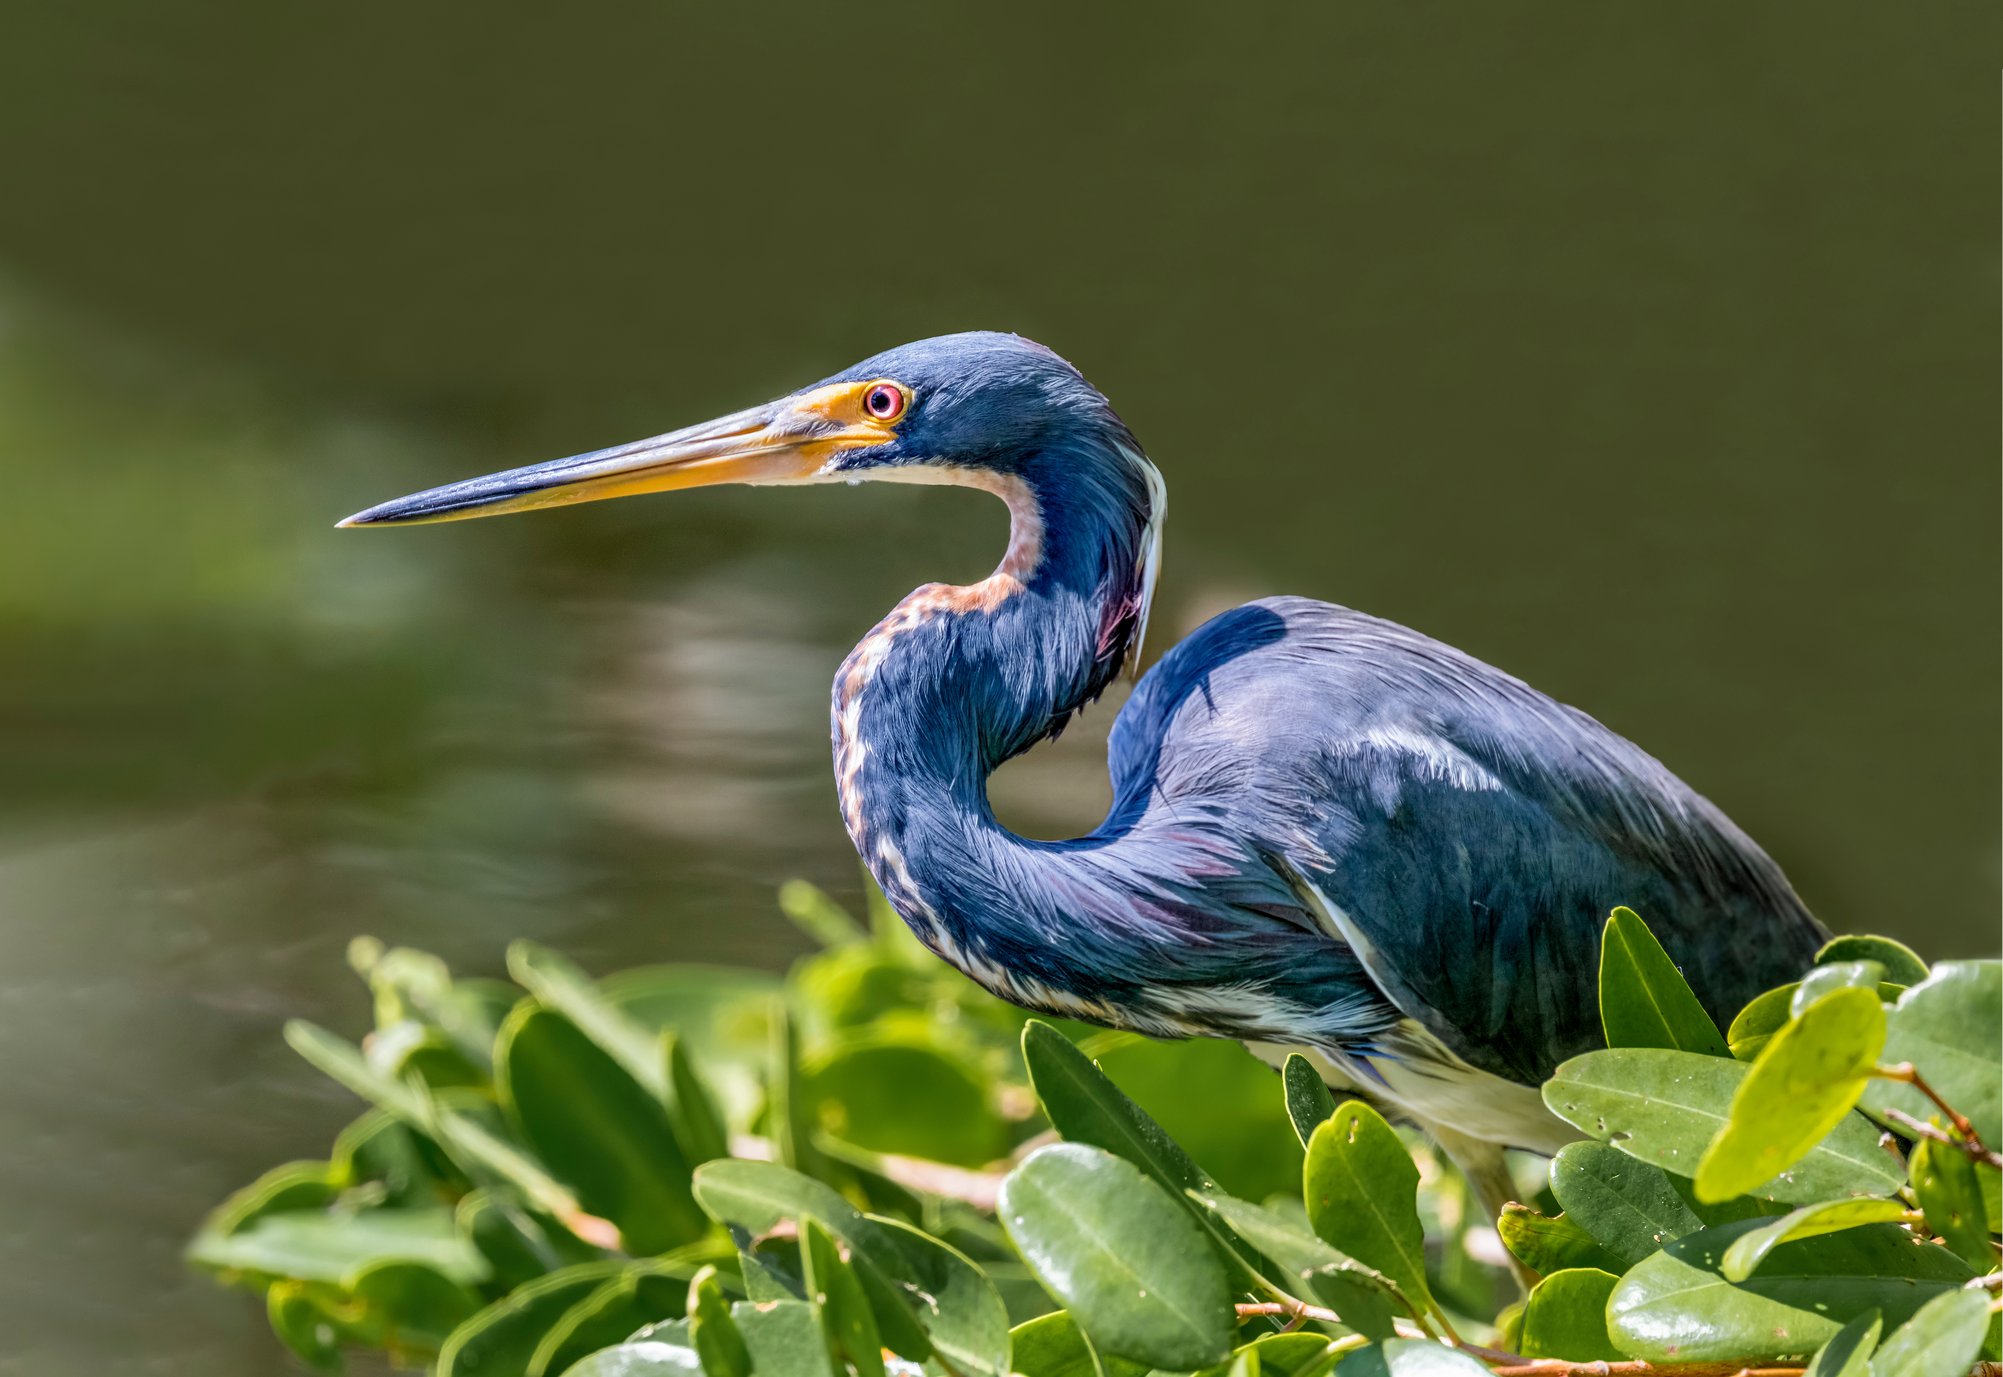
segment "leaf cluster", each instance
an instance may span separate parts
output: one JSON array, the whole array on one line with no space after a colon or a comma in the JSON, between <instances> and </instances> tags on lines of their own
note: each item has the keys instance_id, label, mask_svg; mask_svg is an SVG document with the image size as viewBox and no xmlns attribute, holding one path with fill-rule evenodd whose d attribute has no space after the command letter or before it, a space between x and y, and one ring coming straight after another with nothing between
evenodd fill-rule
<instances>
[{"instance_id":1,"label":"leaf cluster","mask_svg":"<svg viewBox=\"0 0 2003 1377\"><path fill-rule=\"evenodd\" d=\"M374 1026L358 1045L304 1023L286 1029L293 1048L368 1104L323 1160L278 1166L216 1209L189 1248L196 1263L262 1296L275 1334L306 1363L331 1371L354 1346L450 1377L907 1377L1145 1377L1146 1373L1297 1377L1590 1371L1699 1372L1748 1363L1830 1377L1940 1377L1995 1355L2003 964L1926 964L1885 938L1839 938L1799 982L1756 999L1721 1033L1638 916L1616 909L1604 936L1599 997L1607 1047L1566 1061L1543 1090L1548 1108L1582 1133L1497 1221L1480 1218L1457 1172L1362 1099L1337 1099L1303 1056L1278 1079L1228 1043L1165 1044L1024 1018L923 952L878 899L861 923L814 889L793 883L780 904L821 946L784 979L733 969L662 965L594 980L551 951L517 943L506 982L456 979L434 957L359 940L350 958L373 994ZM1531 1284L1514 1305L1501 1263Z\"/></svg>"}]
</instances>

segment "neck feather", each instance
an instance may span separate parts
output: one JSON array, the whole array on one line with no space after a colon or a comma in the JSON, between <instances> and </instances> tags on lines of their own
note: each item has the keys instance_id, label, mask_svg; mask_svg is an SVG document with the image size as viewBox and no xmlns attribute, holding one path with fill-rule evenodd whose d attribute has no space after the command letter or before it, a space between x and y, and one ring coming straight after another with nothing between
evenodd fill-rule
<instances>
[{"instance_id":1,"label":"neck feather","mask_svg":"<svg viewBox=\"0 0 2003 1377\"><path fill-rule=\"evenodd\" d=\"M954 483L993 492L1010 508L1009 548L993 574L971 586L928 585L913 592L858 644L837 673L831 719L837 784L845 823L855 844L890 899L922 938L967 970L954 945L958 904L941 891L947 865L965 866L992 847L1026 846L999 826L988 804L984 781L1003 762L1060 731L1075 711L1097 697L1138 654L1158 559L1163 490L1158 474L1137 450L1123 449L1088 466L1073 462L1056 475L1030 466L1008 473L935 467L896 474L900 481Z\"/></svg>"}]
</instances>

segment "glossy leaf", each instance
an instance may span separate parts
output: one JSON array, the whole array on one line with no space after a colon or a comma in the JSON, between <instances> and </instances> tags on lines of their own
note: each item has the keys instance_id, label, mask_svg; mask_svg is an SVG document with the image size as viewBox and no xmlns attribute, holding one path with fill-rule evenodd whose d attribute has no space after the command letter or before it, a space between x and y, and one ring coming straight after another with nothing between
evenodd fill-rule
<instances>
[{"instance_id":1,"label":"glossy leaf","mask_svg":"<svg viewBox=\"0 0 2003 1377\"><path fill-rule=\"evenodd\" d=\"M1200 1199L1202 1203L1224 1221L1244 1243L1263 1254L1297 1282L1305 1282L1316 1298L1336 1312L1348 1328L1372 1338L1388 1338L1395 1332L1393 1314L1401 1311L1417 1318L1423 1314L1423 1300L1408 1297L1384 1274L1343 1254L1307 1227L1275 1209L1218 1193Z\"/></svg>"},{"instance_id":2,"label":"glossy leaf","mask_svg":"<svg viewBox=\"0 0 2003 1377\"><path fill-rule=\"evenodd\" d=\"M680 1314L685 1306L686 1283L696 1268L691 1262L649 1259L629 1263L565 1309L537 1340L524 1370L524 1377L558 1377L580 1359L604 1347L623 1341L647 1324Z\"/></svg>"},{"instance_id":3,"label":"glossy leaf","mask_svg":"<svg viewBox=\"0 0 2003 1377\"><path fill-rule=\"evenodd\" d=\"M1183 1206L1132 1163L1084 1143L1063 1143L1040 1149L1012 1171L1002 1186L998 1211L1003 1224L1026 1261L1102 1350L1174 1370L1192 1370L1220 1361L1230 1349L1236 1323L1224 1268Z\"/></svg>"},{"instance_id":4,"label":"glossy leaf","mask_svg":"<svg viewBox=\"0 0 2003 1377\"><path fill-rule=\"evenodd\" d=\"M455 1158L507 1180L540 1207L568 1223L579 1211L572 1194L518 1149L475 1120L444 1108L420 1089L376 1072L354 1045L304 1020L291 1020L283 1030L287 1044L324 1073L419 1133L429 1136Z\"/></svg>"},{"instance_id":5,"label":"glossy leaf","mask_svg":"<svg viewBox=\"0 0 2003 1377\"><path fill-rule=\"evenodd\" d=\"M1798 1018L1812 1003L1837 990L1847 988L1857 988L1878 991L1883 983L1884 966L1874 961L1851 961L1818 966L1802 978L1789 1002L1789 1018Z\"/></svg>"},{"instance_id":6,"label":"glossy leaf","mask_svg":"<svg viewBox=\"0 0 2003 1377\"><path fill-rule=\"evenodd\" d=\"M1552 1111L1597 1139L1610 1141L1624 1153L1682 1175L1693 1175L1709 1142L1726 1121L1728 1109L1751 1069L1736 1061L1660 1049L1615 1049L1584 1054L1562 1064L1543 1088L1543 1098ZM1903 1184L1903 1172L1878 1143L1879 1133L1865 1120L1851 1115L1781 1176L1761 1182L1747 1193L1794 1204L1848 1194L1888 1194Z\"/></svg>"},{"instance_id":7,"label":"glossy leaf","mask_svg":"<svg viewBox=\"0 0 2003 1377\"><path fill-rule=\"evenodd\" d=\"M1197 1039L1180 1044L1130 1036L1099 1055L1098 1068L1214 1181L1236 1195L1257 1199L1298 1190L1302 1156L1282 1096L1275 1095L1274 1071L1239 1044L1226 1039ZM1201 1085L1204 1093L1192 1096L1190 1086Z\"/></svg>"},{"instance_id":8,"label":"glossy leaf","mask_svg":"<svg viewBox=\"0 0 2003 1377\"><path fill-rule=\"evenodd\" d=\"M700 1237L709 1225L689 1190L690 1168L659 1101L564 1015L526 1004L504 1023L495 1052L497 1087L524 1140L555 1175L575 1191L582 1209L615 1223L630 1252L661 1252Z\"/></svg>"},{"instance_id":9,"label":"glossy leaf","mask_svg":"<svg viewBox=\"0 0 2003 1377\"><path fill-rule=\"evenodd\" d=\"M540 1341L571 1307L591 1295L626 1266L623 1261L609 1260L562 1269L521 1287L483 1309L455 1330L439 1353L436 1377L523 1377Z\"/></svg>"},{"instance_id":10,"label":"glossy leaf","mask_svg":"<svg viewBox=\"0 0 2003 1377\"><path fill-rule=\"evenodd\" d=\"M1833 939L1820 950L1815 958L1817 966L1856 961L1875 961L1884 968L1884 979L1905 986L1917 985L1928 977L1928 964L1908 947L1892 938L1872 935L1843 935Z\"/></svg>"},{"instance_id":11,"label":"glossy leaf","mask_svg":"<svg viewBox=\"0 0 2003 1377\"><path fill-rule=\"evenodd\" d=\"M1316 1126L1333 1116L1336 1104L1322 1076L1309 1059L1298 1053L1291 1053L1286 1059L1282 1072L1285 1103L1289 1119L1304 1150Z\"/></svg>"},{"instance_id":12,"label":"glossy leaf","mask_svg":"<svg viewBox=\"0 0 2003 1377\"><path fill-rule=\"evenodd\" d=\"M733 1129L745 1130L762 1100L762 1080L768 1052L771 999L781 991L781 981L765 973L725 967L688 964L644 967L616 973L598 983L606 1000L648 1030L653 1039L670 1030L685 1044Z\"/></svg>"},{"instance_id":13,"label":"glossy leaf","mask_svg":"<svg viewBox=\"0 0 2003 1377\"><path fill-rule=\"evenodd\" d=\"M744 1338L750 1354L753 1371L760 1377L836 1377L836 1369L831 1357L814 1307L807 1302L787 1300L761 1305L741 1302L733 1307L732 1316Z\"/></svg>"},{"instance_id":14,"label":"glossy leaf","mask_svg":"<svg viewBox=\"0 0 2003 1377\"><path fill-rule=\"evenodd\" d=\"M979 1167L1007 1153L1008 1131L976 1070L917 1033L881 1035L871 1040L849 1042L804 1069L802 1085L814 1118L833 1136L873 1152L902 1154L968 1167Z\"/></svg>"},{"instance_id":15,"label":"glossy leaf","mask_svg":"<svg viewBox=\"0 0 2003 1377\"><path fill-rule=\"evenodd\" d=\"M1871 1377L1935 1377L1966 1372L1977 1357L1990 1326L1988 1299L1983 1293L1964 1290L1938 1295L1887 1337L1870 1361Z\"/></svg>"},{"instance_id":16,"label":"glossy leaf","mask_svg":"<svg viewBox=\"0 0 2003 1377\"><path fill-rule=\"evenodd\" d=\"M1608 1047L1666 1048L1721 1057L1728 1055L1727 1044L1670 957L1645 924L1630 908L1616 907L1604 924L1599 975L1599 1006Z\"/></svg>"},{"instance_id":17,"label":"glossy leaf","mask_svg":"<svg viewBox=\"0 0 2003 1377\"><path fill-rule=\"evenodd\" d=\"M1870 1358L1878 1343L1882 1327L1882 1319L1876 1310L1871 1310L1851 1320L1817 1351L1802 1377L1870 1377Z\"/></svg>"},{"instance_id":18,"label":"glossy leaf","mask_svg":"<svg viewBox=\"0 0 2003 1377\"><path fill-rule=\"evenodd\" d=\"M1521 1321L1520 1352L1529 1358L1556 1358L1579 1362L1624 1358L1624 1353L1612 1343L1607 1330L1606 1305L1619 1279L1609 1271L1587 1268L1560 1270L1541 1279L1530 1292Z\"/></svg>"},{"instance_id":19,"label":"glossy leaf","mask_svg":"<svg viewBox=\"0 0 2003 1377\"><path fill-rule=\"evenodd\" d=\"M343 1288L383 1320L402 1342L419 1344L435 1352L458 1326L482 1309L483 1299L466 1285L445 1276L429 1265L399 1260L372 1263L347 1277Z\"/></svg>"},{"instance_id":20,"label":"glossy leaf","mask_svg":"<svg viewBox=\"0 0 2003 1377\"><path fill-rule=\"evenodd\" d=\"M1610 1337L1630 1356L1654 1362L1803 1361L1851 1319L1877 1308L1890 1326L1901 1323L1932 1297L1957 1289L1973 1276L1965 1264L1947 1250L1919 1242L1897 1225L1869 1225L1775 1248L1755 1275L1736 1285L1723 1276L1723 1256L1738 1238L1763 1225L1759 1220L1712 1228L1675 1241L1625 1274L1608 1303Z\"/></svg>"},{"instance_id":21,"label":"glossy leaf","mask_svg":"<svg viewBox=\"0 0 2003 1377\"><path fill-rule=\"evenodd\" d=\"M669 1121L687 1161L693 1166L729 1155L728 1133L721 1112L689 1057L685 1041L671 1031L661 1038L661 1059L664 1065L665 1101Z\"/></svg>"},{"instance_id":22,"label":"glossy leaf","mask_svg":"<svg viewBox=\"0 0 2003 1377\"><path fill-rule=\"evenodd\" d=\"M819 1222L808 1218L800 1227L806 1298L816 1306L828 1343L860 1377L883 1377L882 1346L870 1304L859 1279L842 1258L832 1237ZM730 1377L720 1372L714 1377Z\"/></svg>"},{"instance_id":23,"label":"glossy leaf","mask_svg":"<svg viewBox=\"0 0 2003 1377\"><path fill-rule=\"evenodd\" d=\"M1668 1172L1602 1143L1582 1142L1565 1145L1554 1158L1550 1170L1550 1188L1569 1219L1602 1246L1615 1261L1607 1270L1620 1273L1670 1241L1722 1220L1691 1201Z\"/></svg>"},{"instance_id":24,"label":"glossy leaf","mask_svg":"<svg viewBox=\"0 0 2003 1377\"><path fill-rule=\"evenodd\" d=\"M1991 1241L1977 1165L1958 1148L1929 1139L1920 1139L1910 1157L1910 1178L1927 1227L1971 1264L1985 1271L1997 1264L1997 1252Z\"/></svg>"},{"instance_id":25,"label":"glossy leaf","mask_svg":"<svg viewBox=\"0 0 2003 1377\"><path fill-rule=\"evenodd\" d=\"M1617 1256L1564 1213L1551 1218L1515 1201L1505 1205L1497 1223L1498 1233L1510 1254L1532 1271L1542 1275L1574 1268L1596 1268L1612 1272L1624 1270L1629 1260ZM1634 1168L1644 1165L1625 1158Z\"/></svg>"},{"instance_id":26,"label":"glossy leaf","mask_svg":"<svg viewBox=\"0 0 2003 1377\"><path fill-rule=\"evenodd\" d=\"M1704 1152L1694 1178L1697 1198L1713 1202L1750 1191L1788 1169L1848 1117L1863 1092L1885 1041L1885 1013L1874 988L1845 987L1817 999L1768 1042L1734 1095L1726 1123Z\"/></svg>"},{"instance_id":27,"label":"glossy leaf","mask_svg":"<svg viewBox=\"0 0 2003 1377\"><path fill-rule=\"evenodd\" d=\"M1336 1377L1488 1377L1489 1369L1467 1354L1432 1341L1394 1339L1355 1351L1342 1359L1336 1369Z\"/></svg>"},{"instance_id":28,"label":"glossy leaf","mask_svg":"<svg viewBox=\"0 0 2003 1377\"><path fill-rule=\"evenodd\" d=\"M1792 999L1799 986L1796 982L1764 992L1747 1004L1732 1021L1726 1035L1729 1049L1735 1059L1746 1062L1753 1061L1773 1035L1786 1025L1792 1016Z\"/></svg>"},{"instance_id":29,"label":"glossy leaf","mask_svg":"<svg viewBox=\"0 0 2003 1377\"><path fill-rule=\"evenodd\" d=\"M1115 1356L1095 1354L1072 1314L1060 1310L1020 1324L1011 1331L1012 1369L1023 1377L1145 1377L1151 1370L1147 1364Z\"/></svg>"},{"instance_id":30,"label":"glossy leaf","mask_svg":"<svg viewBox=\"0 0 2003 1377\"><path fill-rule=\"evenodd\" d=\"M1065 1140L1096 1146L1137 1165L1174 1196L1188 1190L1210 1193L1217 1187L1155 1121L1129 1099L1079 1049L1048 1023L1031 1019L1022 1032L1022 1052L1036 1095L1053 1127Z\"/></svg>"},{"instance_id":31,"label":"glossy leaf","mask_svg":"<svg viewBox=\"0 0 2003 1377\"><path fill-rule=\"evenodd\" d=\"M2003 1142L2003 961L1941 962L1926 979L1902 995L1889 1013L1883 1059L1888 1063L1911 1062L1943 1097L1970 1120L1978 1136L1992 1148ZM1937 1108L1910 1085L1876 1080L1865 1093L1864 1107L1873 1113L1896 1107L1923 1123L1938 1114Z\"/></svg>"},{"instance_id":32,"label":"glossy leaf","mask_svg":"<svg viewBox=\"0 0 2003 1377\"><path fill-rule=\"evenodd\" d=\"M1430 1291L1426 1282L1423 1230L1416 1206L1418 1171L1402 1142L1375 1110L1353 1099L1341 1105L1332 1118L1317 1127L1309 1143L1304 1178L1304 1194L1309 1220L1318 1235L1348 1255L1390 1277L1417 1305L1430 1305Z\"/></svg>"},{"instance_id":33,"label":"glossy leaf","mask_svg":"<svg viewBox=\"0 0 2003 1377\"><path fill-rule=\"evenodd\" d=\"M604 996L595 982L568 959L533 942L519 941L510 944L507 954L509 973L544 1006L567 1019L624 1068L630 1076L658 1099L665 1093L664 1068L657 1054L656 1035Z\"/></svg>"},{"instance_id":34,"label":"glossy leaf","mask_svg":"<svg viewBox=\"0 0 2003 1377\"><path fill-rule=\"evenodd\" d=\"M690 1343L709 1377L749 1377L751 1369L749 1352L732 1316L729 1302L717 1281L714 1267L704 1267L690 1282L687 1306Z\"/></svg>"},{"instance_id":35,"label":"glossy leaf","mask_svg":"<svg viewBox=\"0 0 2003 1377\"><path fill-rule=\"evenodd\" d=\"M631 1341L591 1354L569 1369L562 1377L708 1377L696 1351L687 1344L648 1339Z\"/></svg>"},{"instance_id":36,"label":"glossy leaf","mask_svg":"<svg viewBox=\"0 0 2003 1377\"><path fill-rule=\"evenodd\" d=\"M380 1209L351 1212L303 1211L264 1215L232 1234L205 1232L189 1247L189 1259L206 1267L307 1280L338 1282L357 1270L382 1261L419 1262L452 1281L476 1285L489 1275L485 1261L456 1230L451 1209L435 1208L423 1210Z\"/></svg>"},{"instance_id":37,"label":"glossy leaf","mask_svg":"<svg viewBox=\"0 0 2003 1377\"><path fill-rule=\"evenodd\" d=\"M862 1214L828 1186L775 1164L725 1160L707 1164L696 1173L694 1193L715 1218L756 1235L767 1232L782 1219L815 1219L853 1250L853 1261L873 1301L884 1300L875 1312L887 1346L907 1357L914 1357L911 1324L955 1366L974 1373L1005 1373L1008 1318L993 1284L962 1253L899 1222ZM893 1316L904 1315L907 1327L899 1332Z\"/></svg>"},{"instance_id":38,"label":"glossy leaf","mask_svg":"<svg viewBox=\"0 0 2003 1377\"><path fill-rule=\"evenodd\" d=\"M1739 1282L1754 1274L1771 1251L1781 1244L1869 1224L1900 1222L1907 1212L1902 1201L1854 1198L1808 1204L1738 1236L1723 1256L1721 1272L1730 1281Z\"/></svg>"}]
</instances>

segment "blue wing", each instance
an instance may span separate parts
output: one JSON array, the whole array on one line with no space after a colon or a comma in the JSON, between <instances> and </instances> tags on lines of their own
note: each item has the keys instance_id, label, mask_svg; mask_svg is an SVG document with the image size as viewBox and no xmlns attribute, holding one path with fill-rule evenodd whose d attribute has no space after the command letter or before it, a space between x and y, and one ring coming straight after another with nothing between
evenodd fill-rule
<instances>
[{"instance_id":1,"label":"blue wing","mask_svg":"<svg viewBox=\"0 0 2003 1377\"><path fill-rule=\"evenodd\" d=\"M1176 647L1144 678L1114 727L1110 750L1116 802L1109 826L1140 837L1227 816L1234 833L1307 888L1326 942L1345 941L1382 996L1474 1067L1526 1083L1542 1080L1559 1061L1599 1041L1595 991L1600 929L1610 908L1626 903L1644 917L1715 1018L1726 1020L1757 992L1797 976L1824 936L1773 862L1710 803L1631 743L1517 680L1414 631L1306 599L1272 599L1223 613Z\"/></svg>"}]
</instances>

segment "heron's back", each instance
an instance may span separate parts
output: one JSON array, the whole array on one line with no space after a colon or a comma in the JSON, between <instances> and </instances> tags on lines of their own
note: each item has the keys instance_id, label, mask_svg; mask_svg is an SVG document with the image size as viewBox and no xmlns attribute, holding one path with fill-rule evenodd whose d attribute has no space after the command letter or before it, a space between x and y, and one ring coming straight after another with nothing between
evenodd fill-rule
<instances>
[{"instance_id":1,"label":"heron's back","mask_svg":"<svg viewBox=\"0 0 2003 1377\"><path fill-rule=\"evenodd\" d=\"M1252 603L1216 617L1175 648L1143 679L1115 725L1110 748L1117 818L1143 830L1174 829L1178 815L1222 816L1310 886L1390 1000L1473 1066L1523 1082L1541 1081L1560 1060L1597 1042L1596 977L1600 928L1610 908L1625 903L1643 916L1721 1024L1756 993L1799 975L1824 936L1775 864L1717 809L1632 743L1506 674L1406 628L1314 600L1287 598Z\"/></svg>"}]
</instances>

